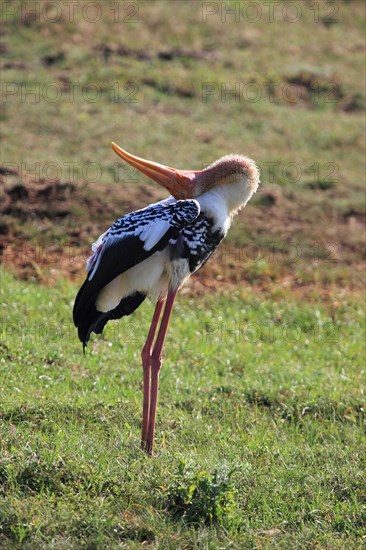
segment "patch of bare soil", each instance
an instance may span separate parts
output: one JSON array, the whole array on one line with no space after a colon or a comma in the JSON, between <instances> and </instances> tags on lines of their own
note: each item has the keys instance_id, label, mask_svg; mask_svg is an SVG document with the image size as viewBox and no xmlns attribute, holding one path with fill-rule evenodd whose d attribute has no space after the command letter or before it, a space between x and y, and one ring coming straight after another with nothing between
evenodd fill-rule
<instances>
[{"instance_id":1,"label":"patch of bare soil","mask_svg":"<svg viewBox=\"0 0 366 550\"><path fill-rule=\"evenodd\" d=\"M114 57L128 57L140 60L151 60L155 58L165 61L173 61L179 58L213 61L220 58L220 53L214 50L192 50L181 48L165 49L154 54L145 51L132 48L125 45L103 44L98 44L94 49L96 53L102 56L105 62L109 62Z\"/></svg>"}]
</instances>

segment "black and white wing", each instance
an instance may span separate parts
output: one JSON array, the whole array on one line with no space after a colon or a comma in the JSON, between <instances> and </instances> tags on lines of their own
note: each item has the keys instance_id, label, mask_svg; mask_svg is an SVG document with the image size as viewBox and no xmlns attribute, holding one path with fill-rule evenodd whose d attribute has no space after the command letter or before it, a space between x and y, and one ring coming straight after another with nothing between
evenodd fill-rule
<instances>
[{"instance_id":1,"label":"black and white wing","mask_svg":"<svg viewBox=\"0 0 366 550\"><path fill-rule=\"evenodd\" d=\"M86 345L92 331L100 333L108 320L132 313L141 303L146 296L138 292L129 298L128 303L121 303L110 312L104 313L98 311L95 306L97 296L104 287L119 275L150 257L155 252L163 250L168 244L170 240L175 238L183 228L191 224L200 215L200 205L195 199L181 200L177 201L172 198L165 200L129 214L116 221L93 245L93 254L87 262L88 275L76 298L73 312L74 322L77 327L80 340Z\"/></svg>"}]
</instances>

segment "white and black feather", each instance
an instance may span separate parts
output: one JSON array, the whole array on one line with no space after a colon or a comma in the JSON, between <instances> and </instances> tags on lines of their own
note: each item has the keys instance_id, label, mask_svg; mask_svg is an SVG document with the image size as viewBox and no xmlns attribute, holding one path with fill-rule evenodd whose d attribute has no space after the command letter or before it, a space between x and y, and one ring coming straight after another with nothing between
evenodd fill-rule
<instances>
[{"instance_id":1,"label":"white and black feather","mask_svg":"<svg viewBox=\"0 0 366 550\"><path fill-rule=\"evenodd\" d=\"M143 209L132 212L119 219L110 227L108 231L102 234L92 246L93 254L87 261L88 280L92 280L99 266L104 253L108 248L118 244L127 244L127 240L132 238L136 247L140 245L145 252L149 253L163 242L166 246L167 235L174 235L185 226L190 224L197 218L200 213L200 205L196 200L192 199L176 201L172 196L170 198L151 205ZM128 268L140 262L135 260ZM140 242L135 240L137 237ZM141 254L137 255L140 259Z\"/></svg>"},{"instance_id":2,"label":"white and black feather","mask_svg":"<svg viewBox=\"0 0 366 550\"><path fill-rule=\"evenodd\" d=\"M86 345L92 331L101 331L107 321L132 312L145 299L145 294L138 290L123 298L120 303L107 312L102 312L96 308L96 301L99 293L112 281L120 275L146 260L155 253L164 250L167 246L170 240L175 239L183 228L192 224L200 213L200 205L196 200L192 199L177 201L172 198L165 200L129 214L116 221L93 245L93 255L88 259L87 264L88 275L76 298L74 306L74 321L78 329L80 339ZM131 312L131 296L134 308Z\"/></svg>"}]
</instances>

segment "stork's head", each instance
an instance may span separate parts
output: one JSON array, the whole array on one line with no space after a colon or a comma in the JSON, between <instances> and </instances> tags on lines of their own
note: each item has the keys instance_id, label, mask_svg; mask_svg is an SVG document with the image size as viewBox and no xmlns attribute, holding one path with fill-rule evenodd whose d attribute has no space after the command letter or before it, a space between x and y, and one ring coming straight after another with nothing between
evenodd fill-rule
<instances>
[{"instance_id":1,"label":"stork's head","mask_svg":"<svg viewBox=\"0 0 366 550\"><path fill-rule=\"evenodd\" d=\"M164 187L177 199L195 198L215 188L226 195L229 211L235 211L247 202L258 187L259 181L259 171L254 161L242 155L227 155L216 161L205 169L197 171L180 170L137 157L125 151L112 142L112 147L120 157L160 185Z\"/></svg>"}]
</instances>

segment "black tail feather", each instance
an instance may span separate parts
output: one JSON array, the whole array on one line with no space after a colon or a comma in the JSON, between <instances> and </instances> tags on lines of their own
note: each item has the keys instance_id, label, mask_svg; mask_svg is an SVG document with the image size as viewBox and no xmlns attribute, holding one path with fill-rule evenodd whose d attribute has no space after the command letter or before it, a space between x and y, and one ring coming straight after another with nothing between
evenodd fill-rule
<instances>
[{"instance_id":1,"label":"black tail feather","mask_svg":"<svg viewBox=\"0 0 366 550\"><path fill-rule=\"evenodd\" d=\"M74 321L75 325L78 329L78 335L80 340L83 344L83 349L84 353L92 331L97 334L101 334L106 324L109 320L119 319L124 316L129 315L137 309L146 298L146 294L140 292L136 292L123 298L115 308L107 312L101 312L97 310L95 303L97 296L92 297L86 302L80 294L87 289L83 284L75 301L74 310Z\"/></svg>"}]
</instances>

